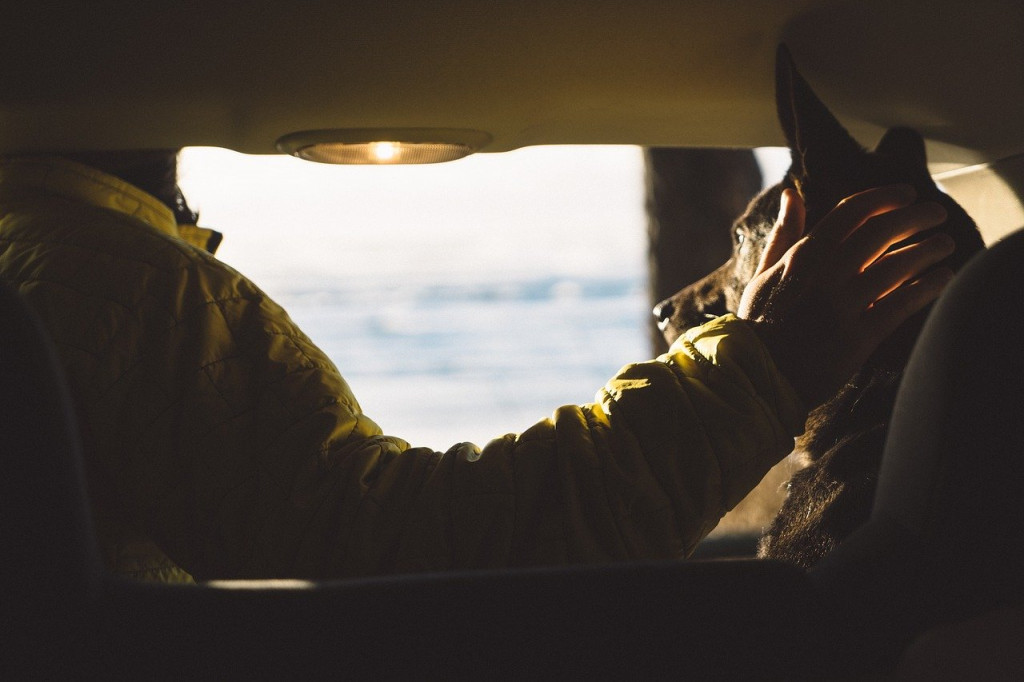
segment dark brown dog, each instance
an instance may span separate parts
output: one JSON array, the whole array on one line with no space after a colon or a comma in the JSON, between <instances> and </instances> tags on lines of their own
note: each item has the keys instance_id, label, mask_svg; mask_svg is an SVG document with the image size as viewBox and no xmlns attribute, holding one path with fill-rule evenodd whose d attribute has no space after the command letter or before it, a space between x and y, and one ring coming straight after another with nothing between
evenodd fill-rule
<instances>
[{"instance_id":1,"label":"dark brown dog","mask_svg":"<svg viewBox=\"0 0 1024 682\"><path fill-rule=\"evenodd\" d=\"M816 225L841 199L870 187L907 182L916 188L919 201L937 201L946 208L949 218L943 225L915 236L918 241L941 229L956 241L956 252L944 263L955 270L984 245L973 221L952 199L940 191L928 174L923 139L914 131L902 127L889 130L871 153L858 145L816 96L794 66L787 50L780 46L776 67L776 95L779 118L791 150L792 164L782 182L757 196L733 226L733 255L722 267L659 304L654 312L669 343L687 329L712 317L737 309L743 289L752 276L779 210L780 194L784 188L796 188L806 204L806 226ZM926 313L922 312L907 322L875 352L862 369L834 396L810 414L804 435L797 440L796 448L810 463L790 480L788 495L777 517L760 541L759 556L789 561L805 568L813 565L869 517L887 427L901 374Z\"/></svg>"}]
</instances>

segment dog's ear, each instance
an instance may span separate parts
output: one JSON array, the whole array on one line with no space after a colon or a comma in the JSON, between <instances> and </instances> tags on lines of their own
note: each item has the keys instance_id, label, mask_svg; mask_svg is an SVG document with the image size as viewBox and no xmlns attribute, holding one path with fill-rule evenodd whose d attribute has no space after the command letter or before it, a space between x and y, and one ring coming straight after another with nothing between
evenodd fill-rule
<instances>
[{"instance_id":1,"label":"dog's ear","mask_svg":"<svg viewBox=\"0 0 1024 682\"><path fill-rule=\"evenodd\" d=\"M920 134L913 129L902 127L895 127L887 131L877 145L874 151L879 154L900 160L907 167L913 169L927 169L927 159L924 141Z\"/></svg>"},{"instance_id":2,"label":"dog's ear","mask_svg":"<svg viewBox=\"0 0 1024 682\"><path fill-rule=\"evenodd\" d=\"M856 163L863 150L816 95L796 68L788 48L783 44L779 44L776 58L776 102L779 119L791 151L792 163L790 171L798 182L810 176L831 174L844 167Z\"/></svg>"}]
</instances>

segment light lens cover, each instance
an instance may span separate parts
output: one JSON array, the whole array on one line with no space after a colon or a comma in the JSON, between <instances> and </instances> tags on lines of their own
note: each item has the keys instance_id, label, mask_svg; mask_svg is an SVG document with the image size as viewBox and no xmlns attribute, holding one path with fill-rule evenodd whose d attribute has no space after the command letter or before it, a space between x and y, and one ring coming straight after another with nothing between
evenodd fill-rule
<instances>
[{"instance_id":1,"label":"light lens cover","mask_svg":"<svg viewBox=\"0 0 1024 682\"><path fill-rule=\"evenodd\" d=\"M280 138L277 143L278 150L306 160L334 164L380 165L437 163L457 160L475 152L491 141L490 136L480 131L453 129L412 128L408 129L349 129L317 130L293 133Z\"/></svg>"},{"instance_id":2,"label":"light lens cover","mask_svg":"<svg viewBox=\"0 0 1024 682\"><path fill-rule=\"evenodd\" d=\"M467 145L455 143L427 143L388 141L374 141L362 143L318 143L298 149L294 154L300 158L323 163L338 164L424 164L445 162L460 159L475 151Z\"/></svg>"}]
</instances>

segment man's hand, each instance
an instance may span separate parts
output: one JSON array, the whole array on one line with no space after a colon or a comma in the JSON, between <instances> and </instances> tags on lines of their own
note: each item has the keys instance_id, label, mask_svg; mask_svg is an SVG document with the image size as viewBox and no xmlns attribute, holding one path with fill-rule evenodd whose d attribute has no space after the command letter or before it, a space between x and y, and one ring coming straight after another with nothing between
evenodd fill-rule
<instances>
[{"instance_id":1,"label":"man's hand","mask_svg":"<svg viewBox=\"0 0 1024 682\"><path fill-rule=\"evenodd\" d=\"M754 278L744 290L737 316L750 321L775 361L809 409L815 407L836 392L899 325L936 298L954 274L947 268L927 269L954 252L954 242L948 235L938 234L920 242L886 253L891 246L917 233L943 223L947 212L937 203L912 204L916 194L910 186L896 185L863 191L845 199L805 236L805 207L795 191L784 190L779 215Z\"/></svg>"}]
</instances>

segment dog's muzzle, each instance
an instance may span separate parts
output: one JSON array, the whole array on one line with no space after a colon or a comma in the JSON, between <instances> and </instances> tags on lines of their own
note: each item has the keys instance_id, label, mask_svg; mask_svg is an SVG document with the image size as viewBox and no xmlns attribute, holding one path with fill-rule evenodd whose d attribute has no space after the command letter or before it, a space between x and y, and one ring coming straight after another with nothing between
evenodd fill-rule
<instances>
[{"instance_id":1,"label":"dog's muzzle","mask_svg":"<svg viewBox=\"0 0 1024 682\"><path fill-rule=\"evenodd\" d=\"M664 332L668 326L672 317L675 312L675 307L670 300L664 300L656 305L653 310L653 314L657 320L657 325L660 331Z\"/></svg>"}]
</instances>

